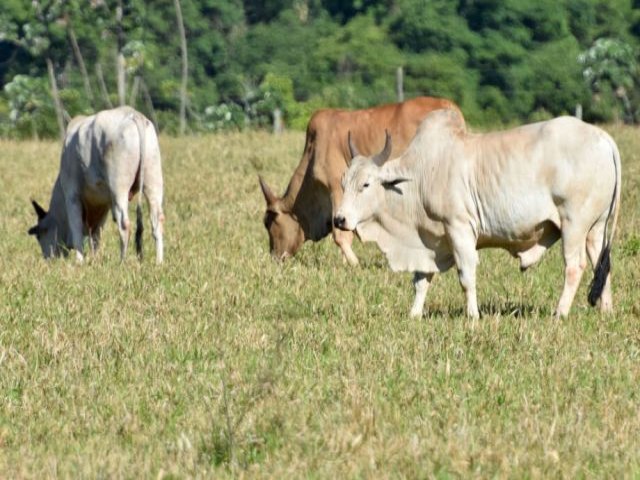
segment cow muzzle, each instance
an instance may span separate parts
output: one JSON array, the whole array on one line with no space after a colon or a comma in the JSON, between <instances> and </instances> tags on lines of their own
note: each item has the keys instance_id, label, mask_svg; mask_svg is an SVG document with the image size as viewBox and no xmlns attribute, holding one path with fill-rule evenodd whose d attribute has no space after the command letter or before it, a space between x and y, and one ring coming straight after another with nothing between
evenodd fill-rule
<instances>
[{"instance_id":1,"label":"cow muzzle","mask_svg":"<svg viewBox=\"0 0 640 480\"><path fill-rule=\"evenodd\" d=\"M343 215L339 214L337 214L336 216L335 214L333 221L334 227L335 227L341 230L348 230L346 223L346 219Z\"/></svg>"}]
</instances>

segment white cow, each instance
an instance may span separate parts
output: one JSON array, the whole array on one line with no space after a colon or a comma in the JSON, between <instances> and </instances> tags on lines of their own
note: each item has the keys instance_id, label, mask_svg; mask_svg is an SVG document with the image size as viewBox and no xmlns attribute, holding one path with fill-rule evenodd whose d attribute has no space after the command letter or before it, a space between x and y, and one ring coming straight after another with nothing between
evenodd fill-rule
<instances>
[{"instance_id":1,"label":"white cow","mask_svg":"<svg viewBox=\"0 0 640 480\"><path fill-rule=\"evenodd\" d=\"M610 279L610 248L619 209L621 177L620 157L616 144L607 133L572 117L562 117L501 132L482 134L468 134L462 117L455 111L440 110L428 115L405 153L383 164L390 152L390 137L382 152L372 158L361 157L349 139L353 160L343 179L344 198L334 218L335 227L356 231L363 241L375 241L385 254L393 271L414 271L415 299L410 315L421 317L428 287L434 274L456 266L467 301L467 314L476 319L479 315L476 296L477 249L489 247L504 248L519 259L523 270L536 263L551 245L562 238L565 273L564 287L556 311L556 316L567 316L589 256L594 269L594 279L588 298L593 306L599 301L602 311L612 310Z\"/></svg>"},{"instance_id":2,"label":"white cow","mask_svg":"<svg viewBox=\"0 0 640 480\"><path fill-rule=\"evenodd\" d=\"M83 262L83 238L89 235L91 250L98 248L102 228L110 208L119 230L121 246L121 259L125 258L129 238L132 230L128 215L128 202L141 189L148 201L154 239L156 243L156 261L161 264L163 257L163 183L159 145L155 130L151 122L140 113L129 107L122 107L103 111L94 115L75 117L68 126L61 156L60 170L52 193L48 212L32 200L38 219L37 225L31 228L28 233L37 237L45 258L67 253L69 249L75 249L77 261ZM138 255L142 257L142 200L139 196L137 208L136 244Z\"/></svg>"}]
</instances>

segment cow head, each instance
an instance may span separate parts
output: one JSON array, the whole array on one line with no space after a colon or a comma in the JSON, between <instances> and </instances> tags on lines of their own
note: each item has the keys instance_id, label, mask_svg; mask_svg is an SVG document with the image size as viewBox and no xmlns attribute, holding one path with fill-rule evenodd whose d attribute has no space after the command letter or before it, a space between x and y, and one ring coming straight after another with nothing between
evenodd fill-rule
<instances>
[{"instance_id":1,"label":"cow head","mask_svg":"<svg viewBox=\"0 0 640 480\"><path fill-rule=\"evenodd\" d=\"M387 191L391 189L401 194L396 185L409 179L398 175L393 170L383 165L389 157L391 152L391 136L386 132L385 146L382 151L370 158L360 155L349 134L349 147L352 157L351 163L342 180L342 185L344 192L343 199L334 216L334 226L343 230L354 230L359 223L369 220L379 211L383 203Z\"/></svg>"},{"instance_id":2,"label":"cow head","mask_svg":"<svg viewBox=\"0 0 640 480\"><path fill-rule=\"evenodd\" d=\"M57 224L52 216L47 213L35 200L30 200L37 215L37 224L28 230L28 234L36 236L41 248L43 255L45 259L55 256L59 256L61 252L60 246L58 241L57 228Z\"/></svg>"},{"instance_id":3,"label":"cow head","mask_svg":"<svg viewBox=\"0 0 640 480\"><path fill-rule=\"evenodd\" d=\"M264 217L264 225L269 235L270 253L275 260L282 260L294 255L304 242L305 238L303 229L295 215L285 207L284 202L274 194L263 179L259 176L259 181L266 203L266 211Z\"/></svg>"}]
</instances>

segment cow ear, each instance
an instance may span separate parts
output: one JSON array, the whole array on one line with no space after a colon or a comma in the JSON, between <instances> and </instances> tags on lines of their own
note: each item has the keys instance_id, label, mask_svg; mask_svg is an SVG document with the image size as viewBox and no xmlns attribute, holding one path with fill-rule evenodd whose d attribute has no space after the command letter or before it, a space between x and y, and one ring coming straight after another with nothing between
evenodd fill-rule
<instances>
[{"instance_id":1,"label":"cow ear","mask_svg":"<svg viewBox=\"0 0 640 480\"><path fill-rule=\"evenodd\" d=\"M348 136L348 145L350 154L352 159L360 155L360 154L352 139L351 131L349 129Z\"/></svg>"},{"instance_id":2,"label":"cow ear","mask_svg":"<svg viewBox=\"0 0 640 480\"><path fill-rule=\"evenodd\" d=\"M383 167L380 173L380 181L383 187L393 189L399 192L401 191L397 187L398 184L406 182L411 181L411 178L401 175L397 172L389 171Z\"/></svg>"},{"instance_id":3,"label":"cow ear","mask_svg":"<svg viewBox=\"0 0 640 480\"><path fill-rule=\"evenodd\" d=\"M387 190L392 190L396 193L401 194L402 196L403 192L400 188L397 187L398 184L411 180L410 179L402 177L401 177L386 181L382 181L382 186Z\"/></svg>"},{"instance_id":4,"label":"cow ear","mask_svg":"<svg viewBox=\"0 0 640 480\"><path fill-rule=\"evenodd\" d=\"M407 182L411 180L410 179L405 177L400 177L396 178L387 180L382 180L381 182L383 186L388 187L393 187L401 183Z\"/></svg>"},{"instance_id":5,"label":"cow ear","mask_svg":"<svg viewBox=\"0 0 640 480\"><path fill-rule=\"evenodd\" d=\"M47 214L46 210L42 207L34 200L32 198L31 202L34 209L37 215L39 220L42 220Z\"/></svg>"},{"instance_id":6,"label":"cow ear","mask_svg":"<svg viewBox=\"0 0 640 480\"><path fill-rule=\"evenodd\" d=\"M264 196L267 205L270 205L276 202L277 198L273 193L261 176L258 176L260 186Z\"/></svg>"},{"instance_id":7,"label":"cow ear","mask_svg":"<svg viewBox=\"0 0 640 480\"><path fill-rule=\"evenodd\" d=\"M382 151L375 155L372 160L376 165L380 166L386 161L387 161L391 153L392 147L391 137L388 131L385 128L385 144Z\"/></svg>"},{"instance_id":8,"label":"cow ear","mask_svg":"<svg viewBox=\"0 0 640 480\"><path fill-rule=\"evenodd\" d=\"M35 235L37 236L39 232L39 228L38 225L36 225L32 227L27 231L28 235Z\"/></svg>"}]
</instances>

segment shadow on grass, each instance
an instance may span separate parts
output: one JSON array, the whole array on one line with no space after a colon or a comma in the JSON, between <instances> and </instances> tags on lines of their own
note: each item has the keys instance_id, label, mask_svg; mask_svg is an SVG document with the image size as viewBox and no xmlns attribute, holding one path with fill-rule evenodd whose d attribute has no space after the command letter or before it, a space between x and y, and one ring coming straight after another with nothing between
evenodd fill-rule
<instances>
[{"instance_id":1,"label":"shadow on grass","mask_svg":"<svg viewBox=\"0 0 640 480\"><path fill-rule=\"evenodd\" d=\"M517 302L507 302L499 304L492 303L479 305L480 317L496 316L507 317L520 318L536 316L537 317L551 317L553 313L547 306L538 306ZM440 307L432 308L427 307L423 317L434 318L455 318L466 317L466 309L461 307L453 308L444 308Z\"/></svg>"}]
</instances>

